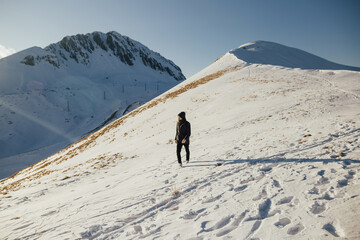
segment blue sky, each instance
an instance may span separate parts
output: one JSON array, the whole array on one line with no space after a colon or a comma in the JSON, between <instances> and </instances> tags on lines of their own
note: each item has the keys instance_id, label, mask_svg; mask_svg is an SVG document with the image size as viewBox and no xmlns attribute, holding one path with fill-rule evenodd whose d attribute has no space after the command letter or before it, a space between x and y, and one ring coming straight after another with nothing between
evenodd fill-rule
<instances>
[{"instance_id":1,"label":"blue sky","mask_svg":"<svg viewBox=\"0 0 360 240\"><path fill-rule=\"evenodd\" d=\"M53 42L57 42L67 35L97 31L107 32L113 30L130 37L142 43L172 60L183 69L184 74L188 77L203 69L226 52L245 43L260 40L272 41L301 49L335 62L360 67L360 1L342 0L262 0L177 0L105 0L101 1L87 0L64 0L60 1L44 0L18 0L14 1L6 0L0 0L0 45L19 51L34 46L44 47Z\"/></svg>"}]
</instances>

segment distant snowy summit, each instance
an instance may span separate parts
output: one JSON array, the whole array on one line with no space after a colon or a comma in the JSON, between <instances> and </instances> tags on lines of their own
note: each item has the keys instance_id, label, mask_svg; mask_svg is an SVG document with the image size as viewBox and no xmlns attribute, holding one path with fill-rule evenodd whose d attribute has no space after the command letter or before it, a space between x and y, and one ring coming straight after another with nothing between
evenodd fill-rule
<instances>
[{"instance_id":1,"label":"distant snowy summit","mask_svg":"<svg viewBox=\"0 0 360 240\"><path fill-rule=\"evenodd\" d=\"M85 34L78 34L74 36L65 36L60 42L52 44L45 48L45 52L38 55L33 55L31 54L24 57L21 63L28 65L33 66L42 62L46 62L57 68L64 66L69 66L69 60L84 65L91 65L91 56L93 55L106 58L104 54L115 57L120 61L129 66L133 66L139 61L146 66L151 68L157 71L166 72L176 80L184 80L185 78L181 71L181 69L171 61L152 51L142 44L116 32L113 31L108 33L96 32Z\"/></svg>"},{"instance_id":2,"label":"distant snowy summit","mask_svg":"<svg viewBox=\"0 0 360 240\"><path fill-rule=\"evenodd\" d=\"M320 69L345 70L360 71L360 68L338 64L327 60L309 53L302 50L290 47L276 43L272 42L264 41L254 41L256 42L249 43L242 45L238 48L232 50L228 53L233 55L237 58L247 63L253 64L257 64L276 65L290 68L313 69Z\"/></svg>"}]
</instances>

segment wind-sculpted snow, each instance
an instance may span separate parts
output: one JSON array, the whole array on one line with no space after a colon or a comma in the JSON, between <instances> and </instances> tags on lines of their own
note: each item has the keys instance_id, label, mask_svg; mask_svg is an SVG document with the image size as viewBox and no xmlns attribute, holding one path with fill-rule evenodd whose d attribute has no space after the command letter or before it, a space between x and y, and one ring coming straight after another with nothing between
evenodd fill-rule
<instances>
[{"instance_id":1,"label":"wind-sculpted snow","mask_svg":"<svg viewBox=\"0 0 360 240\"><path fill-rule=\"evenodd\" d=\"M228 54L194 76L103 128L54 155L0 182L1 195L0 208L0 238L9 239L240 239L323 239L334 238L355 239L360 235L357 211L360 194L360 142L359 107L360 73L352 71L308 70L286 68L266 65L247 65ZM179 169L173 143L177 114L184 110L192 127L190 163Z\"/></svg>"}]
</instances>

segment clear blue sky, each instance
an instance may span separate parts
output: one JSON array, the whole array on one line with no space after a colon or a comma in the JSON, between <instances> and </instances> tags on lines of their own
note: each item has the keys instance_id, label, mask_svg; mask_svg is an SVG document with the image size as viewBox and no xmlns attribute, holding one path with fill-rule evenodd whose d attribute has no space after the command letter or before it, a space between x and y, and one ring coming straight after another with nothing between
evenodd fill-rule
<instances>
[{"instance_id":1,"label":"clear blue sky","mask_svg":"<svg viewBox=\"0 0 360 240\"><path fill-rule=\"evenodd\" d=\"M57 42L67 35L97 31L107 32L113 30L130 37L142 43L166 57L172 60L181 67L185 75L189 77L210 64L224 53L245 43L260 40L272 41L301 49L339 63L360 67L360 1L344 0L262 0L177 0L104 0L100 1L88 0L64 0L60 1L44 0L0 0L0 45L19 51L34 46L44 47L53 42Z\"/></svg>"}]
</instances>

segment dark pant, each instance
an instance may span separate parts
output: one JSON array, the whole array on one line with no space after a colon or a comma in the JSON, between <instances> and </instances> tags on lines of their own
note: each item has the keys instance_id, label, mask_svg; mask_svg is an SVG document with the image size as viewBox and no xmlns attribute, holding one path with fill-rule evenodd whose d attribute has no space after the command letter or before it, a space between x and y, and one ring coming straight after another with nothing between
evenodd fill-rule
<instances>
[{"instance_id":1,"label":"dark pant","mask_svg":"<svg viewBox=\"0 0 360 240\"><path fill-rule=\"evenodd\" d=\"M178 163L181 163L181 149L183 145L184 145L186 152L186 160L189 161L190 153L189 148L189 144L185 144L179 143L177 145L177 153Z\"/></svg>"}]
</instances>

